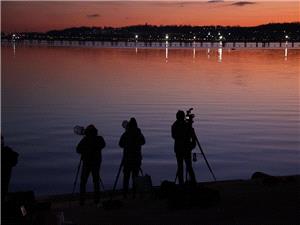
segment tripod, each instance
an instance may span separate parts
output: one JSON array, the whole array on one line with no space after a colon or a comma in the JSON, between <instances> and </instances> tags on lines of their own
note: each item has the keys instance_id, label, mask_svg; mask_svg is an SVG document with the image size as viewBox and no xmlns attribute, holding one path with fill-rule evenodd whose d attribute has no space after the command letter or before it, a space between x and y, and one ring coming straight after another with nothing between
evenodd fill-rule
<instances>
[{"instance_id":1,"label":"tripod","mask_svg":"<svg viewBox=\"0 0 300 225\"><path fill-rule=\"evenodd\" d=\"M117 185L118 181L122 168L124 164L124 158L122 158L121 164L120 164L118 172L115 180L113 188L112 193L114 193Z\"/></svg>"},{"instance_id":2,"label":"tripod","mask_svg":"<svg viewBox=\"0 0 300 225\"><path fill-rule=\"evenodd\" d=\"M78 165L76 174L75 179L73 184L73 188L72 195L76 192L75 191L77 184L79 174L82 162L82 161L81 157ZM99 178L100 184L101 186L103 191L105 190L104 185L102 181L101 177Z\"/></svg>"},{"instance_id":3,"label":"tripod","mask_svg":"<svg viewBox=\"0 0 300 225\"><path fill-rule=\"evenodd\" d=\"M200 143L198 138L192 125L194 121L193 122L193 118L196 116L190 112L194 109L192 108L190 108L190 109L186 111L186 121L190 127L192 132L192 135L196 142L196 143L200 150L201 154L202 154L205 161L209 170L211 173L213 177L214 181L216 181L216 178L213 172L211 167L210 166L206 157Z\"/></svg>"},{"instance_id":4,"label":"tripod","mask_svg":"<svg viewBox=\"0 0 300 225\"><path fill-rule=\"evenodd\" d=\"M207 165L207 166L213 177L214 181L216 181L216 178L213 172L211 166L210 168L210 164L209 164L207 159L201 146L198 138L193 127L192 128L192 123L191 126L194 138L195 138L197 146L199 147L200 151L203 156L204 159Z\"/></svg>"},{"instance_id":5,"label":"tripod","mask_svg":"<svg viewBox=\"0 0 300 225\"><path fill-rule=\"evenodd\" d=\"M120 165L119 168L116 178L114 184L112 192L112 194L115 192L116 188L119 178L121 171L124 165L124 157L123 157ZM139 173L140 171L142 176L143 176L143 172L141 168L139 168Z\"/></svg>"},{"instance_id":6,"label":"tripod","mask_svg":"<svg viewBox=\"0 0 300 225\"><path fill-rule=\"evenodd\" d=\"M207 166L213 177L214 181L216 181L216 178L209 163L208 162L208 161L201 146L198 138L195 132L193 126L192 128L192 124L189 125L191 125L192 135L195 141L197 146L199 147L201 154L202 154ZM174 182L176 183L178 176L179 171L177 169L175 180ZM188 178L187 180L188 174L187 176L188 172L186 167L186 169L185 178L187 182Z\"/></svg>"}]
</instances>

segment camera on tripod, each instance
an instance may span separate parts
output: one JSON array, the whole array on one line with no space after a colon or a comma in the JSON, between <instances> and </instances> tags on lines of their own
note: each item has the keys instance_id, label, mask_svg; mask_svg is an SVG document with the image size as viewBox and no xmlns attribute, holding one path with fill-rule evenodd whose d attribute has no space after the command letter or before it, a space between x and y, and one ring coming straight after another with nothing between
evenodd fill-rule
<instances>
[{"instance_id":1,"label":"camera on tripod","mask_svg":"<svg viewBox=\"0 0 300 225\"><path fill-rule=\"evenodd\" d=\"M192 124L194 121L193 120L195 116L195 114L192 114L192 112L193 108L190 108L190 109L186 111L186 117L185 118L187 122Z\"/></svg>"},{"instance_id":2,"label":"camera on tripod","mask_svg":"<svg viewBox=\"0 0 300 225\"><path fill-rule=\"evenodd\" d=\"M192 112L193 108L191 108L186 111L186 117L185 119L188 124L192 127L194 134L195 139L196 143L198 146L205 161L208 167L208 168L212 175L215 181L216 181L216 178L208 162L201 146L197 136L195 132L193 127L192 126L193 120L195 116ZM195 153L193 155L193 160L194 162L197 161L197 157Z\"/></svg>"},{"instance_id":3,"label":"camera on tripod","mask_svg":"<svg viewBox=\"0 0 300 225\"><path fill-rule=\"evenodd\" d=\"M84 134L85 136L85 128L82 126L78 126L78 125L74 127L73 130L75 134L83 136Z\"/></svg>"}]
</instances>

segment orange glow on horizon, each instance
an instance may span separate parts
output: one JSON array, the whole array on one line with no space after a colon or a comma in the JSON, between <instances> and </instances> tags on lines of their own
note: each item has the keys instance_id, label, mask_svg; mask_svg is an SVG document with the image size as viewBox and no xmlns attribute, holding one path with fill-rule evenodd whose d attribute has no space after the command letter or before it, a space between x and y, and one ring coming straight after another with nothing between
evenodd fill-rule
<instances>
[{"instance_id":1,"label":"orange glow on horizon","mask_svg":"<svg viewBox=\"0 0 300 225\"><path fill-rule=\"evenodd\" d=\"M47 31L53 29L61 29L69 27L90 26L110 26L117 27L149 23L153 25L203 25L254 26L262 24L280 22L299 22L299 2L259 2L236 5L237 2L221 2L217 3L201 2L101 2L27 2L2 2L1 16L2 22L2 31L7 32L42 31Z\"/></svg>"}]
</instances>

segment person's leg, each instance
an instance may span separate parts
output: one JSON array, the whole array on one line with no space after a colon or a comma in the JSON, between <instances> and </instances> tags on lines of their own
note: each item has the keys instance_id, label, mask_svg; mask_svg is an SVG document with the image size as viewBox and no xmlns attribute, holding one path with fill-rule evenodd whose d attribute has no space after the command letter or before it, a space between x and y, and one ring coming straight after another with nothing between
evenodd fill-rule
<instances>
[{"instance_id":1,"label":"person's leg","mask_svg":"<svg viewBox=\"0 0 300 225\"><path fill-rule=\"evenodd\" d=\"M133 167L132 174L132 184L133 196L135 199L136 189L136 185L135 180L137 176L138 178L139 172L141 165L138 164L134 169Z\"/></svg>"},{"instance_id":2,"label":"person's leg","mask_svg":"<svg viewBox=\"0 0 300 225\"><path fill-rule=\"evenodd\" d=\"M192 160L191 153L187 154L186 154L184 158L186 166L187 171L190 177L190 179L191 183L195 185L196 184L196 180L194 171L192 165Z\"/></svg>"},{"instance_id":3,"label":"person's leg","mask_svg":"<svg viewBox=\"0 0 300 225\"><path fill-rule=\"evenodd\" d=\"M180 185L183 185L184 184L183 171L183 158L180 154L176 154L177 164L177 175L179 182Z\"/></svg>"},{"instance_id":4,"label":"person's leg","mask_svg":"<svg viewBox=\"0 0 300 225\"><path fill-rule=\"evenodd\" d=\"M11 177L11 168L1 168L1 197L3 202L5 199L5 197L8 192L10 179Z\"/></svg>"},{"instance_id":5,"label":"person's leg","mask_svg":"<svg viewBox=\"0 0 300 225\"><path fill-rule=\"evenodd\" d=\"M100 164L96 164L98 165L94 165L92 169L93 182L94 186L94 201L96 204L99 203L100 195L100 177L99 172L100 168Z\"/></svg>"},{"instance_id":6,"label":"person's leg","mask_svg":"<svg viewBox=\"0 0 300 225\"><path fill-rule=\"evenodd\" d=\"M85 199L86 185L90 171L91 171L90 166L89 166L84 163L83 163L81 175L80 188L80 205L84 205Z\"/></svg>"}]
</instances>

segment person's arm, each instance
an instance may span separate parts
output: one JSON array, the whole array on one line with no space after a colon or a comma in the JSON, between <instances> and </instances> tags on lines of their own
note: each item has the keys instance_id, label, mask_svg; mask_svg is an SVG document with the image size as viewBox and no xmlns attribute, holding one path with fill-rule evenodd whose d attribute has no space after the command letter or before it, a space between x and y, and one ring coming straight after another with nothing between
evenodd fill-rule
<instances>
[{"instance_id":1,"label":"person's arm","mask_svg":"<svg viewBox=\"0 0 300 225\"><path fill-rule=\"evenodd\" d=\"M125 133L123 134L122 135L119 141L119 146L122 148L126 147L125 146Z\"/></svg>"},{"instance_id":2,"label":"person's arm","mask_svg":"<svg viewBox=\"0 0 300 225\"><path fill-rule=\"evenodd\" d=\"M76 151L77 153L82 154L84 150L84 139L86 138L83 138L79 143L77 146Z\"/></svg>"},{"instance_id":3,"label":"person's arm","mask_svg":"<svg viewBox=\"0 0 300 225\"><path fill-rule=\"evenodd\" d=\"M175 128L175 124L173 124L171 128L171 134L173 139L176 139L177 137Z\"/></svg>"},{"instance_id":4,"label":"person's arm","mask_svg":"<svg viewBox=\"0 0 300 225\"><path fill-rule=\"evenodd\" d=\"M146 142L145 143L145 138L141 131L140 132L140 145L144 145Z\"/></svg>"},{"instance_id":5,"label":"person's arm","mask_svg":"<svg viewBox=\"0 0 300 225\"><path fill-rule=\"evenodd\" d=\"M100 137L100 141L99 148L101 149L105 148L106 144L104 139L101 135Z\"/></svg>"}]
</instances>

